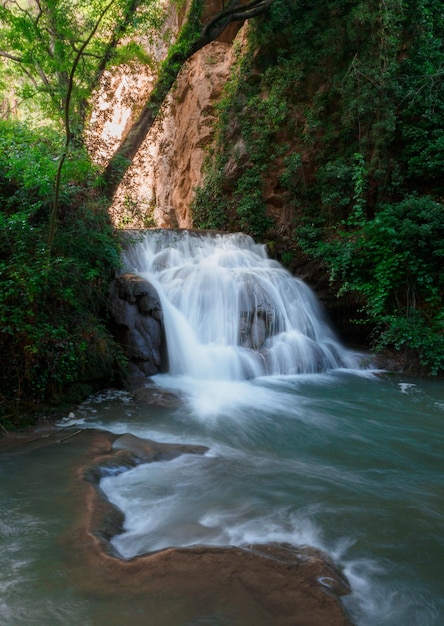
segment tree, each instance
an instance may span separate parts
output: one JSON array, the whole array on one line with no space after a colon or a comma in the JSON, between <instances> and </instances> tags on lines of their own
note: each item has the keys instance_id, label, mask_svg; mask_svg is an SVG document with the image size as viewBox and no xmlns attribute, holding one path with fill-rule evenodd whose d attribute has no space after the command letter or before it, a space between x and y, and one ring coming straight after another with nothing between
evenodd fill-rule
<instances>
[{"instance_id":1,"label":"tree","mask_svg":"<svg viewBox=\"0 0 444 626\"><path fill-rule=\"evenodd\" d=\"M63 127L64 143L59 159L55 180L52 207L50 215L47 248L49 261L58 218L62 172L71 144L82 145L88 98L98 83L103 72L115 53L124 35L128 33L139 9L139 19L147 7L154 3L150 0L95 0L91 3L84 0L3 0L0 10L0 56L5 74L21 78L19 90L23 99L37 100L40 107Z\"/></svg>"},{"instance_id":2,"label":"tree","mask_svg":"<svg viewBox=\"0 0 444 626\"><path fill-rule=\"evenodd\" d=\"M2 71L3 87L12 82L22 105L26 103L33 104L39 113L66 125L67 106L69 110L71 138L81 143L88 109L88 98L98 84L103 71L116 55L124 36L130 33L136 21L142 24L155 0L51 0L2 0L0 7L0 67ZM134 55L142 53L133 46Z\"/></svg>"}]
</instances>

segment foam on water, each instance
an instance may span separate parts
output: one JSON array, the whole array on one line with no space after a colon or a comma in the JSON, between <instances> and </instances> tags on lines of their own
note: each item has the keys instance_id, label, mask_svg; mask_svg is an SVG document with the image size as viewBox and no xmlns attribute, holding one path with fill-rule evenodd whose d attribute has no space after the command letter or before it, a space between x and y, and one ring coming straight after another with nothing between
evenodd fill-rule
<instances>
[{"instance_id":1,"label":"foam on water","mask_svg":"<svg viewBox=\"0 0 444 626\"><path fill-rule=\"evenodd\" d=\"M147 233L144 239L128 249L125 255L125 267L144 276L157 288L161 301L171 374L189 376L203 381L214 380L239 380L267 375L313 373L344 367L357 369L362 356L344 348L336 337L312 291L300 280L294 277L277 262L267 257L265 246L256 244L250 237L240 234L214 235L172 231L153 231Z\"/></svg>"},{"instance_id":2,"label":"foam on water","mask_svg":"<svg viewBox=\"0 0 444 626\"><path fill-rule=\"evenodd\" d=\"M442 402L444 393L438 383L384 379L356 370L338 369L315 374L269 376L250 380L211 380L202 382L189 376L159 375L154 382L165 390L178 392L178 406L164 407L139 404L127 394L96 396L75 411L75 417L83 422L81 427L105 428L119 434L127 432L162 442L202 444L210 448L204 456L188 454L173 460L142 465L124 473L104 478L100 484L111 501L126 513L124 532L113 539L114 548L126 558L175 545L239 545L272 541L311 545L328 552L350 580L353 592L343 600L357 626L400 626L441 626L444 609L439 591L444 513L442 505Z\"/></svg>"}]
</instances>

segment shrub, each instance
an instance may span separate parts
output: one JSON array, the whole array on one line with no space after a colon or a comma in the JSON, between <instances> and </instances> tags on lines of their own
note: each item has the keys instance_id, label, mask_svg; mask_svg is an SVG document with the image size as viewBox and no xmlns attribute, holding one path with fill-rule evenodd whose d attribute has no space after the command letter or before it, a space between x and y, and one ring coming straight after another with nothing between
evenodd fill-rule
<instances>
[{"instance_id":1,"label":"shrub","mask_svg":"<svg viewBox=\"0 0 444 626\"><path fill-rule=\"evenodd\" d=\"M321 243L308 230L300 240L305 249L327 261L330 271L331 281L340 284L339 293L353 292L359 296L363 303L362 308L365 318L375 329L375 348L380 349L391 346L399 350L411 350L418 355L420 363L435 374L444 369L444 319L443 304L444 282L444 206L429 196L420 197L410 196L398 203L383 206L372 221L362 221L358 227L354 216L343 224L343 228L328 240Z\"/></svg>"},{"instance_id":2,"label":"shrub","mask_svg":"<svg viewBox=\"0 0 444 626\"><path fill-rule=\"evenodd\" d=\"M40 402L58 403L79 384L94 381L103 384L111 379L117 350L106 329L104 314L104 299L109 279L119 260L118 250L106 212L98 202L96 192L91 186L95 174L85 158L72 158L65 173L69 178L64 187L59 223L50 254L47 246L53 182L59 145L58 136L45 131L30 131L18 124L0 123L0 280L0 410L4 417L23 411L25 406L36 407Z\"/></svg>"}]
</instances>

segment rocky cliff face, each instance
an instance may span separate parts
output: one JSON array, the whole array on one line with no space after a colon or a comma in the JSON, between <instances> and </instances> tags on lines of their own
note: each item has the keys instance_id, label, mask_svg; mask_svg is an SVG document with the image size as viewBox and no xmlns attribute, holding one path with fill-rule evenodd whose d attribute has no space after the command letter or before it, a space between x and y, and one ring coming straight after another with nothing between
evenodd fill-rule
<instances>
[{"instance_id":1,"label":"rocky cliff face","mask_svg":"<svg viewBox=\"0 0 444 626\"><path fill-rule=\"evenodd\" d=\"M143 143L116 193L111 210L112 219L116 225L137 228L151 226L170 228L175 227L192 228L192 217L189 210L195 188L201 181L205 150L213 137L215 120L215 107L234 61L233 49L231 43L215 41L194 55L180 73L176 84L166 101L159 117Z\"/></svg>"},{"instance_id":2,"label":"rocky cliff face","mask_svg":"<svg viewBox=\"0 0 444 626\"><path fill-rule=\"evenodd\" d=\"M93 159L98 165L106 165L121 141L126 135L140 110L147 101L154 86L159 65L166 57L169 47L175 40L185 18L187 7L179 11L177 5L169 0L159 0L159 8L165 13L162 29L140 35L136 43L141 46L150 62L144 63L136 60L116 66L105 72L102 78L100 88L93 99L92 110L87 131L87 145Z\"/></svg>"},{"instance_id":3,"label":"rocky cliff face","mask_svg":"<svg viewBox=\"0 0 444 626\"><path fill-rule=\"evenodd\" d=\"M201 181L205 150L213 137L216 105L235 59L232 44L239 30L239 25L232 25L216 40L195 54L184 66L153 127L148 134L116 192L110 212L113 223L119 228L168 227L192 227L192 218L189 208L194 195L194 189ZM169 45L175 40L186 16L189 5L178 11L174 3L163 0L166 18L162 31L153 37L141 37L139 42L152 60L151 65L138 62L122 65L104 74L100 91L96 96L90 121L87 140L89 149L95 161L101 165L106 165L147 101L155 83L158 68L167 55ZM221 9L214 0L206 4L205 13L208 18Z\"/></svg>"}]
</instances>

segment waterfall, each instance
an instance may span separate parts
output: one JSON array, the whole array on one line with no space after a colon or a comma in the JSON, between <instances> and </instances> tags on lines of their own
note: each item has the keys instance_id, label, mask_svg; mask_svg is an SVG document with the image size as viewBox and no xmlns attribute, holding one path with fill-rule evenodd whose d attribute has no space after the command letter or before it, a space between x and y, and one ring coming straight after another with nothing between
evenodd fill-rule
<instances>
[{"instance_id":1,"label":"waterfall","mask_svg":"<svg viewBox=\"0 0 444 626\"><path fill-rule=\"evenodd\" d=\"M301 280L294 277L277 262L267 257L265 246L255 243L252 238L244 234L223 234L170 230L152 230L147 232L125 251L124 258L125 269L139 274L152 283L158 291L162 306L170 371L171 375L184 375L200 380L220 380L233 381L272 375L289 375L320 372L340 368L357 368L358 356L342 347L327 321L313 291Z\"/></svg>"}]
</instances>

